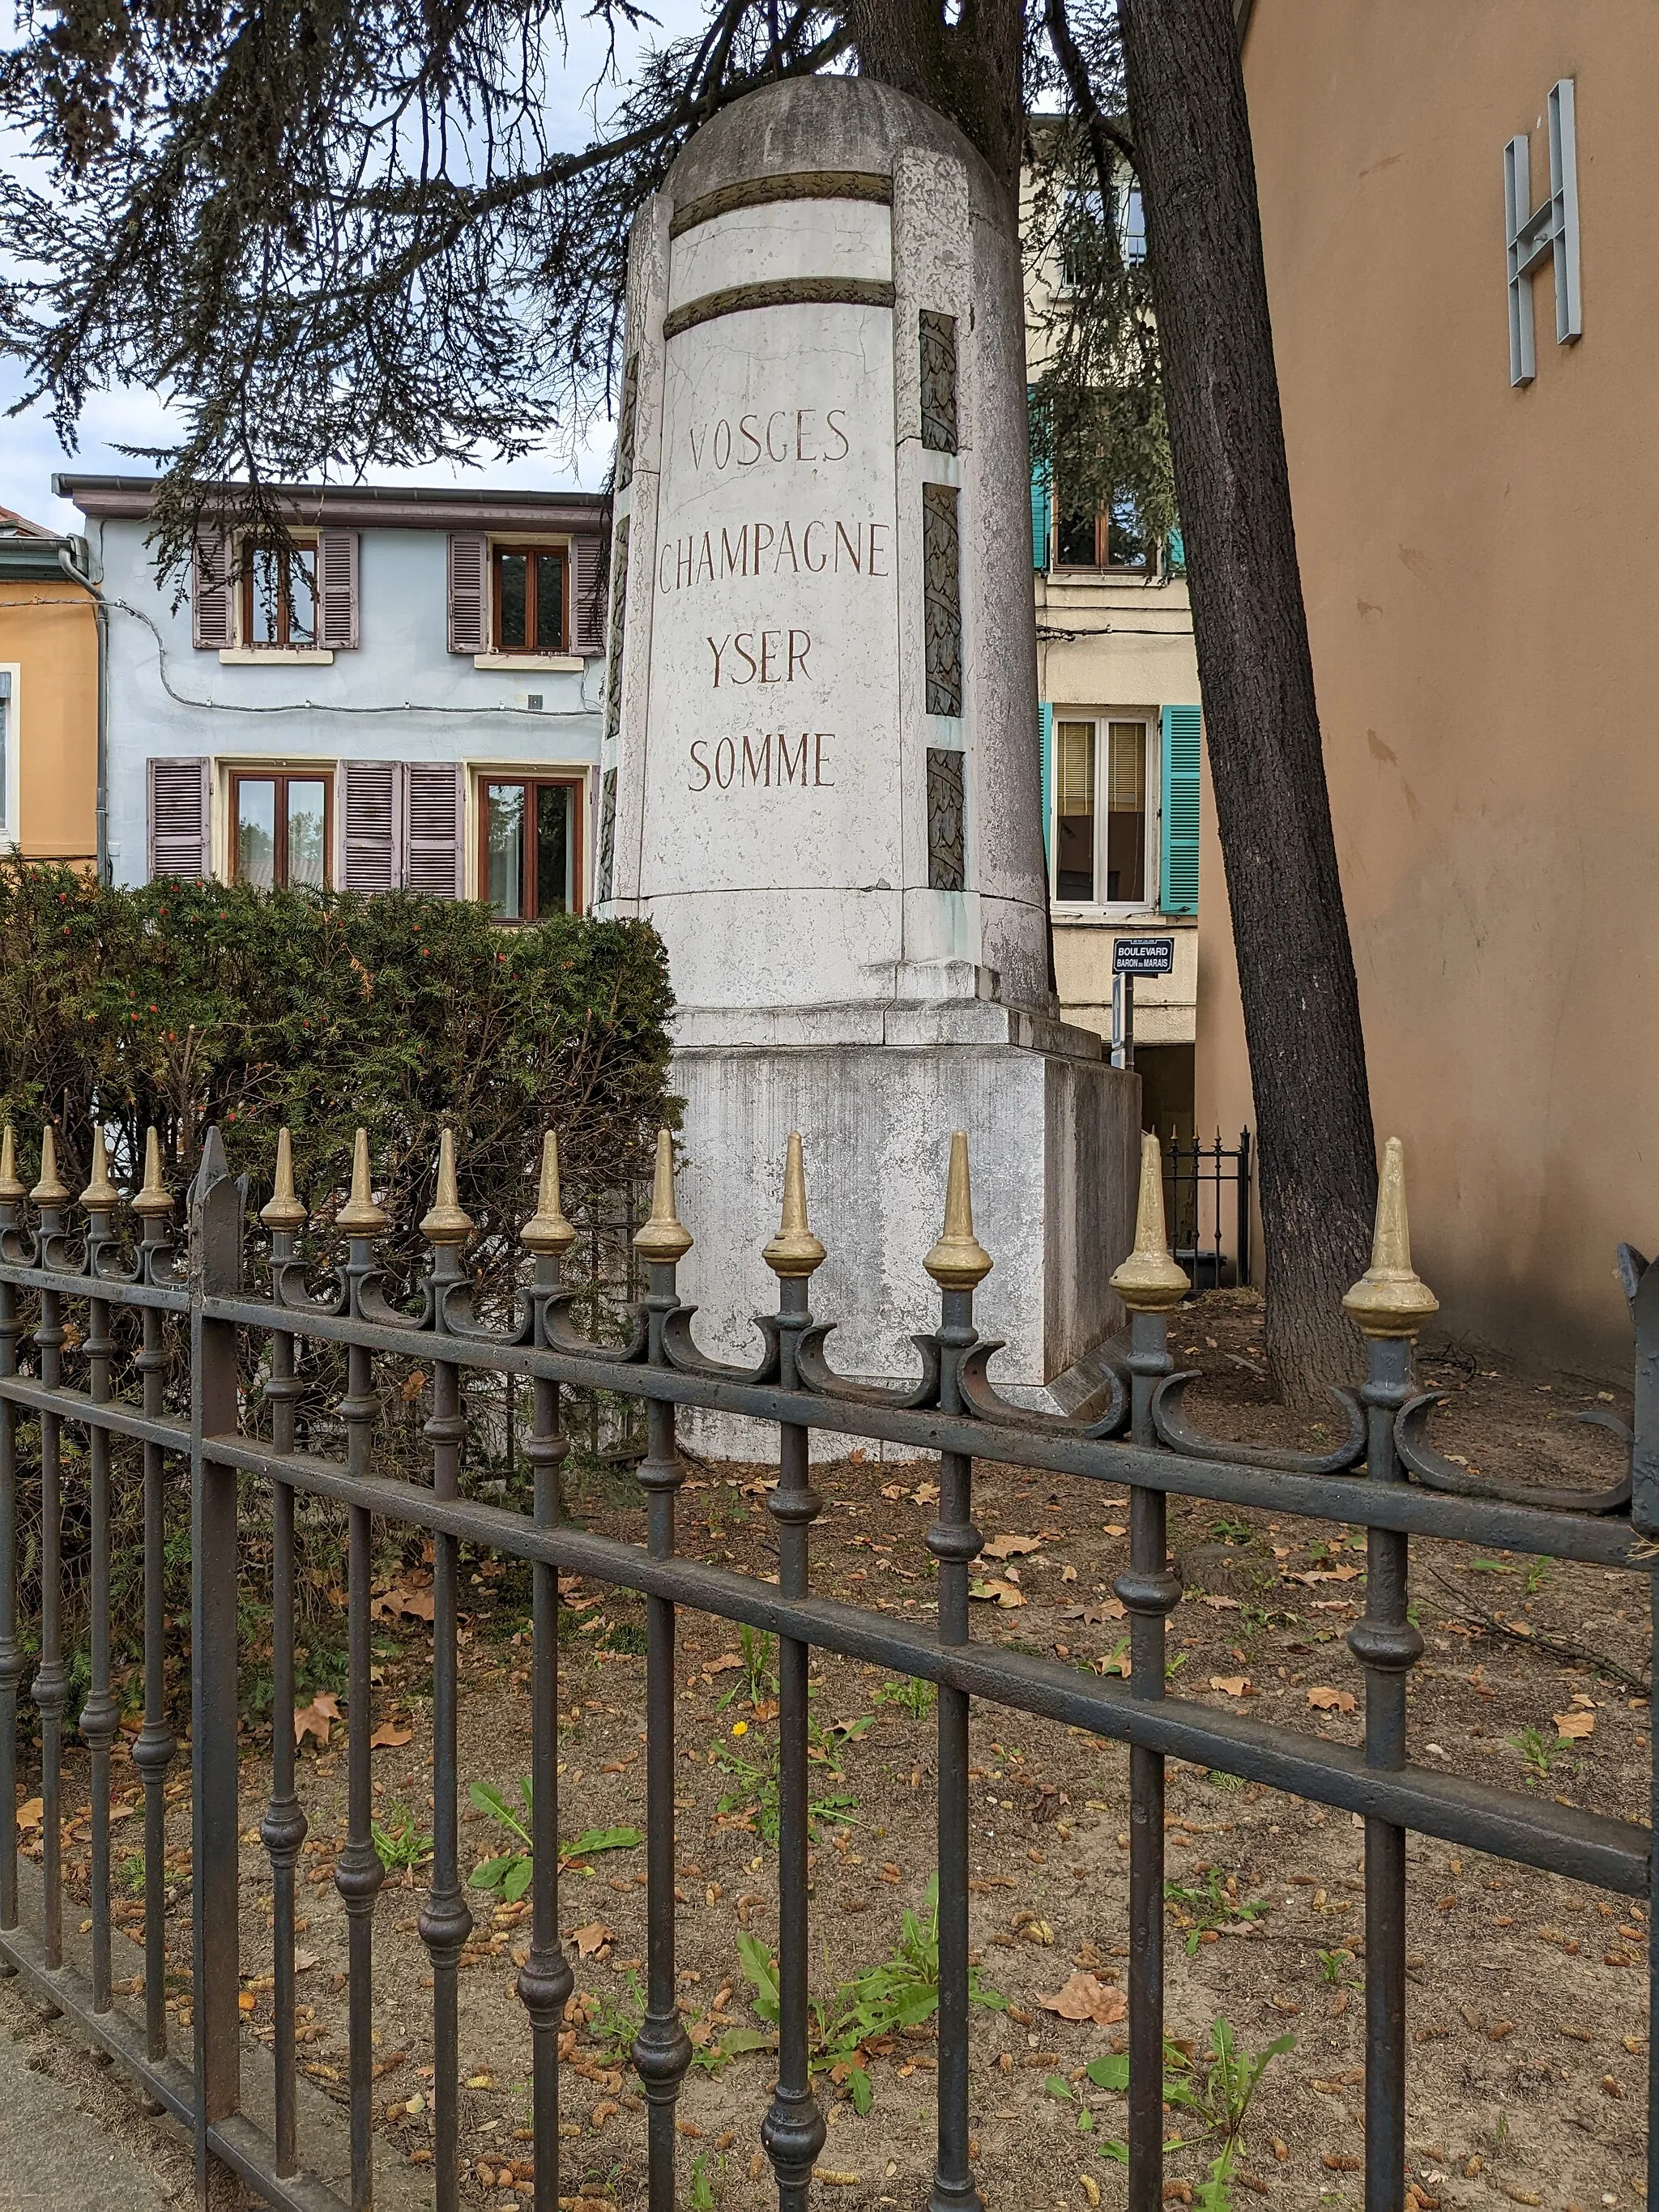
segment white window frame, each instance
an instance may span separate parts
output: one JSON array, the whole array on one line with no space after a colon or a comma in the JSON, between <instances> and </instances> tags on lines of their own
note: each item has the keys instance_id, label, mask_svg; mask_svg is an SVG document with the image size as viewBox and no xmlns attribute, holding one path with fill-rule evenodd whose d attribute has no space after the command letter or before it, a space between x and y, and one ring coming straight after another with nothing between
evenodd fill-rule
<instances>
[{"instance_id":1,"label":"white window frame","mask_svg":"<svg viewBox=\"0 0 1659 2212\"><path fill-rule=\"evenodd\" d=\"M1053 707L1048 834L1050 906L1055 919L1071 924L1109 926L1158 911L1161 842L1161 731L1158 710L1147 708L1064 707L1056 702ZM1144 730L1146 792L1146 856L1144 896L1136 901L1062 900L1057 891L1060 829L1060 727L1069 722L1088 722L1094 726L1096 771L1095 878L1097 888L1106 880L1106 840L1108 813L1102 774L1100 737L1111 723L1139 723Z\"/></svg>"},{"instance_id":2,"label":"white window frame","mask_svg":"<svg viewBox=\"0 0 1659 2212\"><path fill-rule=\"evenodd\" d=\"M211 761L210 852L214 880L228 884L234 882L232 863L235 839L233 815L233 791L237 777L285 776L320 781L327 783L329 817L334 830L333 844L337 844L339 791L337 756L290 756L253 754L216 756ZM337 889L337 859L333 848L325 854L326 888Z\"/></svg>"},{"instance_id":3,"label":"white window frame","mask_svg":"<svg viewBox=\"0 0 1659 2212\"><path fill-rule=\"evenodd\" d=\"M5 737L3 789L0 791L0 806L3 806L3 820L0 820L0 848L20 850L21 773L21 665L15 662L0 662L0 674L9 678L9 696L0 708L0 716L3 717Z\"/></svg>"}]
</instances>

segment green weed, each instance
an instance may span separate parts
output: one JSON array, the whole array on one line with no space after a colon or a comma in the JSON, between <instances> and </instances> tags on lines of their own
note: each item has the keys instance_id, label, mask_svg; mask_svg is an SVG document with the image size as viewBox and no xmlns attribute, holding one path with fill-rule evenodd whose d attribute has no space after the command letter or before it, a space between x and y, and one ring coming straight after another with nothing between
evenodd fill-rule
<instances>
[{"instance_id":1,"label":"green weed","mask_svg":"<svg viewBox=\"0 0 1659 2212\"><path fill-rule=\"evenodd\" d=\"M775 1670L776 1641L774 1637L744 1624L740 1628L741 1668L716 1706L717 1711L724 1711L739 1697L755 1709L778 1694L778 1679Z\"/></svg>"},{"instance_id":2,"label":"green weed","mask_svg":"<svg viewBox=\"0 0 1659 2212\"><path fill-rule=\"evenodd\" d=\"M1528 1725L1519 1734L1506 1740L1522 1753L1527 1780L1530 1785L1547 1778L1551 1771L1552 1761L1558 1747L1538 1727Z\"/></svg>"},{"instance_id":3,"label":"green weed","mask_svg":"<svg viewBox=\"0 0 1659 2212\"><path fill-rule=\"evenodd\" d=\"M848 1982L841 1983L829 2000L811 2000L809 2060L811 2071L829 2071L833 2080L847 2087L857 2113L867 2113L874 2098L868 2062L872 2046L926 2021L937 2011L939 1995L938 1885L936 1875L929 1884L922 1915L906 1908L897 1944L886 1958ZM753 2008L757 2016L776 2028L781 2003L776 1960L763 1941L745 1933L738 1939L742 1971L754 1991ZM999 2011L1006 2008L1006 1999L984 1984L976 1967L969 1976L969 2000ZM723 2040L729 2051L734 2039L728 2034Z\"/></svg>"},{"instance_id":4,"label":"green weed","mask_svg":"<svg viewBox=\"0 0 1659 2212\"><path fill-rule=\"evenodd\" d=\"M933 1685L920 1678L904 1677L885 1680L874 1692L873 1704L897 1708L918 1723L926 1719L935 1704L937 1693Z\"/></svg>"},{"instance_id":5,"label":"green weed","mask_svg":"<svg viewBox=\"0 0 1659 2212\"><path fill-rule=\"evenodd\" d=\"M397 1800L387 1807L385 1822L372 1822L372 1832L375 1848L387 1873L410 1874L431 1855L434 1837L421 1831L413 1813Z\"/></svg>"},{"instance_id":6,"label":"green weed","mask_svg":"<svg viewBox=\"0 0 1659 2212\"><path fill-rule=\"evenodd\" d=\"M499 1790L475 1781L468 1793L473 1808L489 1815L501 1829L509 1846L501 1853L480 1863L471 1875L471 1887L484 1891L498 1890L504 1902L518 1902L528 1890L533 1874L533 1841L528 1824L533 1809L532 1778L523 1777L519 1784L522 1818ZM562 1869L603 1852L635 1848L643 1841L642 1832L633 1827L623 1826L603 1830L587 1830L559 1845Z\"/></svg>"},{"instance_id":7,"label":"green weed","mask_svg":"<svg viewBox=\"0 0 1659 2212\"><path fill-rule=\"evenodd\" d=\"M1273 2060L1295 2048L1294 2036L1281 2036L1254 2055L1241 2049L1227 2021L1218 2016L1212 2024L1209 2048L1189 2057L1179 2045L1165 2040L1164 2100L1166 2108L1188 2116L1199 2130L1165 2141L1166 2152L1217 2144L1206 2179L1200 2184L1194 2202L1206 2212L1236 2212L1233 2189L1246 2117L1261 2079ZM1112 2053L1094 2060L1085 2069L1085 2076L1095 2087L1120 2094L1127 2091L1129 2064L1127 2054ZM1044 2084L1048 2094L1060 2100L1078 2102L1079 2131L1092 2132L1096 2118L1069 2081L1059 2075L1050 2075ZM1101 2155L1127 2164L1127 2143L1107 2137L1095 2147Z\"/></svg>"},{"instance_id":8,"label":"green weed","mask_svg":"<svg viewBox=\"0 0 1659 2212\"><path fill-rule=\"evenodd\" d=\"M1264 1905L1239 1902L1237 1893L1237 1877L1225 1881L1219 1869L1212 1866L1205 1873L1202 1886L1196 1887L1171 1880L1164 1883L1164 1899L1185 1938L1186 1951L1189 1956L1195 1954L1206 1933L1214 1932L1229 1924L1253 1923L1264 1916L1267 1909Z\"/></svg>"}]
</instances>

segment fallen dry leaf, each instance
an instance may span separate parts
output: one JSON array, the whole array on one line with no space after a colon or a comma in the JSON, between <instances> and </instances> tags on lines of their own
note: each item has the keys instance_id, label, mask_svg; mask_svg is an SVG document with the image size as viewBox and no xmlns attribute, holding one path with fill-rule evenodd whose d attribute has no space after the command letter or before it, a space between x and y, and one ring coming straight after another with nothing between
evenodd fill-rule
<instances>
[{"instance_id":1,"label":"fallen dry leaf","mask_svg":"<svg viewBox=\"0 0 1659 2212\"><path fill-rule=\"evenodd\" d=\"M595 1921L570 1931L571 1939L576 1945L580 1955L584 1959L594 1955L605 1943L611 1940L614 1931L603 1921Z\"/></svg>"},{"instance_id":2,"label":"fallen dry leaf","mask_svg":"<svg viewBox=\"0 0 1659 2212\"><path fill-rule=\"evenodd\" d=\"M912 1501L923 1506L938 1501L939 1495L939 1486L933 1483L923 1483L911 1492Z\"/></svg>"},{"instance_id":3,"label":"fallen dry leaf","mask_svg":"<svg viewBox=\"0 0 1659 2212\"><path fill-rule=\"evenodd\" d=\"M314 1968L318 1962L317 1956L301 1947L296 1947L294 1954L294 1971L298 1974L308 1972Z\"/></svg>"},{"instance_id":4,"label":"fallen dry leaf","mask_svg":"<svg viewBox=\"0 0 1659 2212\"><path fill-rule=\"evenodd\" d=\"M1042 1540L1040 1537L1003 1534L991 1538L982 1545L982 1556L994 1559L1003 1560L1023 1556L1039 1551Z\"/></svg>"},{"instance_id":5,"label":"fallen dry leaf","mask_svg":"<svg viewBox=\"0 0 1659 2212\"><path fill-rule=\"evenodd\" d=\"M401 1587L390 1589L371 1600L369 1609L371 1620L398 1614L431 1622L434 1618L435 1599L432 1589Z\"/></svg>"},{"instance_id":6,"label":"fallen dry leaf","mask_svg":"<svg viewBox=\"0 0 1659 2212\"><path fill-rule=\"evenodd\" d=\"M1209 1687L1233 1698L1242 1698L1250 1693L1250 1686L1247 1676L1240 1674L1228 1677L1212 1675L1209 1679Z\"/></svg>"},{"instance_id":7,"label":"fallen dry leaf","mask_svg":"<svg viewBox=\"0 0 1659 2212\"><path fill-rule=\"evenodd\" d=\"M1569 1740L1580 1740L1589 1736L1594 1731L1596 1721L1593 1712L1580 1709L1552 1716L1559 1737Z\"/></svg>"},{"instance_id":8,"label":"fallen dry leaf","mask_svg":"<svg viewBox=\"0 0 1659 2212\"><path fill-rule=\"evenodd\" d=\"M1200 1601L1212 1609L1218 1611L1239 1609L1239 1601L1220 1594L1206 1593L1201 1595Z\"/></svg>"},{"instance_id":9,"label":"fallen dry leaf","mask_svg":"<svg viewBox=\"0 0 1659 2212\"><path fill-rule=\"evenodd\" d=\"M1127 2014L1127 1999L1123 1992L1088 1971L1075 1971L1058 1991L1050 1995L1037 1994L1035 2002L1066 2020L1110 2026L1124 2019Z\"/></svg>"},{"instance_id":10,"label":"fallen dry leaf","mask_svg":"<svg viewBox=\"0 0 1659 2212\"><path fill-rule=\"evenodd\" d=\"M992 1600L1005 1609L1023 1606L1027 1602L1025 1596L1012 1582L1000 1577L983 1577L971 1581L969 1587L970 1597L983 1600Z\"/></svg>"},{"instance_id":11,"label":"fallen dry leaf","mask_svg":"<svg viewBox=\"0 0 1659 2212\"><path fill-rule=\"evenodd\" d=\"M388 1747L399 1747L411 1742L414 1732L412 1727L401 1728L391 1721L384 1721L376 1727L370 1736L370 1748Z\"/></svg>"},{"instance_id":12,"label":"fallen dry leaf","mask_svg":"<svg viewBox=\"0 0 1659 2212\"><path fill-rule=\"evenodd\" d=\"M40 1828L42 1825L44 1808L42 1797L35 1796L27 1800L17 1809L16 1820L19 1829Z\"/></svg>"},{"instance_id":13,"label":"fallen dry leaf","mask_svg":"<svg viewBox=\"0 0 1659 2212\"><path fill-rule=\"evenodd\" d=\"M1316 1686L1308 1689L1306 1695L1308 1705L1319 1711L1334 1711L1346 1714L1353 1712L1356 1709L1356 1699L1352 1693L1327 1686Z\"/></svg>"},{"instance_id":14,"label":"fallen dry leaf","mask_svg":"<svg viewBox=\"0 0 1659 2212\"><path fill-rule=\"evenodd\" d=\"M308 1705L295 1707L294 1716L295 1747L302 1743L307 1735L313 1735L320 1747L329 1743L331 1723L342 1718L337 1693L325 1690L319 1693Z\"/></svg>"},{"instance_id":15,"label":"fallen dry leaf","mask_svg":"<svg viewBox=\"0 0 1659 2212\"><path fill-rule=\"evenodd\" d=\"M1081 1620L1085 1625L1098 1625L1125 1619L1125 1608L1121 1601L1115 1598L1107 1598L1091 1604L1068 1606L1061 1609L1061 1618Z\"/></svg>"},{"instance_id":16,"label":"fallen dry leaf","mask_svg":"<svg viewBox=\"0 0 1659 2212\"><path fill-rule=\"evenodd\" d=\"M708 1662L702 1671L710 1675L719 1673L741 1668L744 1663L740 1652L728 1652Z\"/></svg>"}]
</instances>

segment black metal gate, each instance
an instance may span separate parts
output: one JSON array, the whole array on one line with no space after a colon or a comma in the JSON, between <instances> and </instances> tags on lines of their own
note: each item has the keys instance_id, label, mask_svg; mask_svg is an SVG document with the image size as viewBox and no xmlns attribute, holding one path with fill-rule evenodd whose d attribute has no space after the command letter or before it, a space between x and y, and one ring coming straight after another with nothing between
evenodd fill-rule
<instances>
[{"instance_id":1,"label":"black metal gate","mask_svg":"<svg viewBox=\"0 0 1659 2212\"><path fill-rule=\"evenodd\" d=\"M785 2212L805 2206L825 2120L811 2087L808 2045L808 1655L815 1647L938 1685L939 2137L929 2212L980 2202L969 2163L967 1721L970 1698L1072 1724L1130 1746L1129 2205L1145 2212L1163 2202L1164 1760L1174 1755L1363 1816L1365 1832L1365 2191L1369 2212L1399 2212L1405 2198L1406 1836L1410 1830L1652 1901L1651 1835L1646 1827L1455 1778L1407 1755L1405 1687L1422 1641L1407 1613L1407 1546L1413 1533L1650 1573L1659 1550L1659 1268L1626 1259L1638 1338L1637 1426L1629 1477L1604 1495L1506 1491L1437 1455L1425 1433L1432 1397L1415 1390L1412 1342L1434 1300L1411 1271L1398 1145L1385 1161L1373 1263L1348 1296L1370 1347L1346 1434L1324 1455L1218 1444L1185 1413L1166 1339L1188 1282L1164 1237L1160 1150L1149 1138L1135 1249L1113 1278L1133 1317L1127 1384L1088 1424L1024 1412L1003 1401L987 1370L994 1347L976 1335L974 1288L991 1265L972 1232L965 1140L953 1139L944 1228L925 1265L942 1294L912 1388L878 1389L832 1372L809 1279L824 1255L807 1222L799 1141L791 1139L781 1228L763 1255L781 1285L778 1308L745 1370L701 1355L675 1288L689 1237L675 1213L669 1139L661 1139L652 1215L635 1240L649 1279L625 1344L597 1345L575 1326L562 1259L574 1234L562 1214L550 1139L516 1310L493 1328L473 1305L451 1139L422 1231L431 1251L417 1311L395 1303L375 1258L390 1223L374 1200L367 1140L337 1223L347 1256L331 1278L309 1281L295 1254L306 1217L288 1175L263 1210L260 1292L245 1285L245 1194L212 1133L191 1196L190 1240L177 1244L153 1139L134 1249L119 1226L125 1204L100 1163L77 1206L58 1177L50 1139L33 1191L0 1155L0 1805L15 1805L26 1630L39 1628L29 1694L39 1713L41 1911L21 1912L17 1827L0 1819L0 1962L70 2014L194 2134L204 2185L210 2160L225 2160L274 2207L337 2209L340 2200L303 2166L295 2113L295 1871L306 1834L285 1726L276 1729L262 1830L274 1881L275 2125L243 2111L238 2041L238 1495L253 1492L271 1540L274 1705L291 1708L295 1685L295 1509L297 1497L337 1500L349 1516L349 1835L334 1863L349 1922L349 2106L355 2207L373 2199L372 1917L385 1868L375 1849L368 1725L373 1713L370 1516L430 1533L434 1563L434 1846L419 1929L430 1954L434 2006L434 2188L439 2207L459 2201L456 1973L471 1923L457 1827L457 1548L463 1540L534 1571L532 1938L518 1988L533 2030L534 2203L551 2212L560 2196L557 2039L574 1975L558 1937L557 1571L572 1570L644 1595L647 1613L648 2000L632 2057L647 2102L649 2206L675 2205L675 2102L692 2053L676 2002L674 1672L677 1608L697 1608L780 1639L780 2004L778 2079L763 2130ZM1367 1529L1366 1609L1347 1639L1365 1674L1362 1751L1168 1695L1164 1664L1167 1618L1182 1599L1165 1544L1171 1493ZM968 1577L981 1540L972 1522L975 1461L1130 1486L1131 1565L1115 1584L1133 1629L1126 1682L974 1639ZM939 1455L936 1625L901 1620L811 1592L811 1524L822 1506L808 1475L813 1431ZM143 1485L144 1710L131 1750L143 1784L146 1906L143 2018L115 2003L111 1961L111 1752L119 1726L110 1669L112 1440L138 1446ZM776 1583L679 1555L676 1407L715 1407L777 1425ZM192 1595L190 1767L193 1818L191 2048L169 2047L162 1952L165 1802L177 1746L167 1722L164 1475L168 1460L189 1460ZM563 1516L562 1393L598 1388L646 1407L642 1547L574 1526ZM88 1533L91 1583L88 1690L77 1717L91 1754L91 1973L64 1963L62 1785L73 1657L62 1633L67 1516ZM529 1378L535 1503L529 1515L459 1496L465 1382L479 1375ZM377 1468L376 1360L418 1354L429 1378L428 1486ZM343 1448L296 1445L307 1358L343 1352L347 1385L331 1408ZM19 1617L20 1444L39 1447L37 1615ZM266 1413L256 1434L239 1377L260 1346ZM164 1384L188 1330L189 1414L170 1405Z\"/></svg>"}]
</instances>

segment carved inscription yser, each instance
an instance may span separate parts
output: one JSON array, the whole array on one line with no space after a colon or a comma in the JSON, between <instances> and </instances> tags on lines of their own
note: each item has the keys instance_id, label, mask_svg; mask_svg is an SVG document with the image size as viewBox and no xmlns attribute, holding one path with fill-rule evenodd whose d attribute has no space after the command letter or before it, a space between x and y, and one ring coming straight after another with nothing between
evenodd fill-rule
<instances>
[{"instance_id":1,"label":"carved inscription yser","mask_svg":"<svg viewBox=\"0 0 1659 2212\"><path fill-rule=\"evenodd\" d=\"M836 689L829 649L805 623L770 620L766 595L733 598L732 586L821 578L836 585L886 585L893 574L893 523L878 513L813 511L813 501L795 498L786 477L799 474L821 493L826 474L848 463L854 452L848 406L775 405L693 417L684 428L679 483L690 507L704 487L735 487L747 475L756 485L784 478L785 510L685 529L667 516L657 554L655 584L660 599L707 597L729 612L755 609L748 622L703 631L701 684L712 694L786 684ZM819 791L836 788L834 731L793 730L690 736L685 742L685 788L693 794L750 791Z\"/></svg>"}]
</instances>

